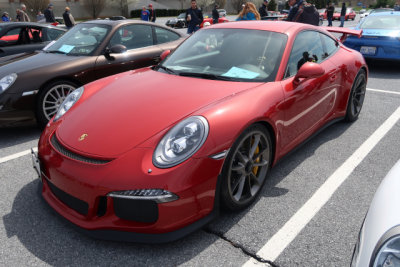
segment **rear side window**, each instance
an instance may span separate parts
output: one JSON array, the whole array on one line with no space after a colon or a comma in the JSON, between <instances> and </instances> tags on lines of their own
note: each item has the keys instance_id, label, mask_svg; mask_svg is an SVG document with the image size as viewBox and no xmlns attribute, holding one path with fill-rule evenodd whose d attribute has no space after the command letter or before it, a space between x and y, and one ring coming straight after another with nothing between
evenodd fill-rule
<instances>
[{"instance_id":1,"label":"rear side window","mask_svg":"<svg viewBox=\"0 0 400 267\"><path fill-rule=\"evenodd\" d=\"M330 37L324 34L321 34L321 36L324 46L326 53L326 57L328 57L335 53L339 48L337 41L336 41Z\"/></svg>"},{"instance_id":2,"label":"rear side window","mask_svg":"<svg viewBox=\"0 0 400 267\"><path fill-rule=\"evenodd\" d=\"M155 26L155 31L157 42L157 44L159 44L174 41L179 39L180 37L179 35L173 32L162 28L156 27Z\"/></svg>"}]
</instances>

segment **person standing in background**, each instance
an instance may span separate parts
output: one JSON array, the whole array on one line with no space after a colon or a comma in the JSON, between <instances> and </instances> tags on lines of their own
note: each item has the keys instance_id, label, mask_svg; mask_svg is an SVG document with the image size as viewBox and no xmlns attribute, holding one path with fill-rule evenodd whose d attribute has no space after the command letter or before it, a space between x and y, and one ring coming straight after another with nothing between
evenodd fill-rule
<instances>
[{"instance_id":1,"label":"person standing in background","mask_svg":"<svg viewBox=\"0 0 400 267\"><path fill-rule=\"evenodd\" d=\"M48 23L52 23L56 22L54 14L52 8L53 10L53 4L50 3L48 6L48 8L44 11L44 15L46 19L47 24Z\"/></svg>"},{"instance_id":2,"label":"person standing in background","mask_svg":"<svg viewBox=\"0 0 400 267\"><path fill-rule=\"evenodd\" d=\"M6 12L4 12L2 16L2 21L5 22L10 22L11 20L11 18L10 18L8 13Z\"/></svg>"},{"instance_id":3,"label":"person standing in background","mask_svg":"<svg viewBox=\"0 0 400 267\"><path fill-rule=\"evenodd\" d=\"M267 16L268 16L268 0L264 0L263 3L259 9L259 13L261 18Z\"/></svg>"},{"instance_id":4,"label":"person standing in background","mask_svg":"<svg viewBox=\"0 0 400 267\"><path fill-rule=\"evenodd\" d=\"M156 13L155 9L154 9L152 4L150 4L148 5L149 9L149 21L154 22L156 21Z\"/></svg>"},{"instance_id":5,"label":"person standing in background","mask_svg":"<svg viewBox=\"0 0 400 267\"><path fill-rule=\"evenodd\" d=\"M141 20L145 21L149 21L149 17L150 13L146 8L145 6L142 7L141 16Z\"/></svg>"},{"instance_id":6,"label":"person standing in background","mask_svg":"<svg viewBox=\"0 0 400 267\"><path fill-rule=\"evenodd\" d=\"M334 10L334 7L332 2L329 2L328 6L326 10L328 23L328 26L332 26L332 22Z\"/></svg>"},{"instance_id":7,"label":"person standing in background","mask_svg":"<svg viewBox=\"0 0 400 267\"><path fill-rule=\"evenodd\" d=\"M38 23L39 22L44 22L45 20L44 13L43 15L41 11L39 11L36 17Z\"/></svg>"},{"instance_id":8,"label":"person standing in background","mask_svg":"<svg viewBox=\"0 0 400 267\"><path fill-rule=\"evenodd\" d=\"M219 19L219 14L218 10L217 10L219 6L216 4L215 3L214 8L212 11L213 24L217 24Z\"/></svg>"},{"instance_id":9,"label":"person standing in background","mask_svg":"<svg viewBox=\"0 0 400 267\"><path fill-rule=\"evenodd\" d=\"M201 10L197 8L197 4L196 0L192 0L191 2L191 6L186 12L186 19L188 23L188 28L187 33L190 34L194 33L195 32L200 29L200 25L203 21L203 15Z\"/></svg>"},{"instance_id":10,"label":"person standing in background","mask_svg":"<svg viewBox=\"0 0 400 267\"><path fill-rule=\"evenodd\" d=\"M25 4L21 4L20 15L20 20L18 21L25 22L30 22L30 19L26 12L26 6Z\"/></svg>"},{"instance_id":11,"label":"person standing in background","mask_svg":"<svg viewBox=\"0 0 400 267\"><path fill-rule=\"evenodd\" d=\"M75 24L75 22L74 18L70 12L70 8L68 7L66 7L65 10L64 14L63 12L63 16L64 22L65 24L68 29L72 28Z\"/></svg>"},{"instance_id":12,"label":"person standing in background","mask_svg":"<svg viewBox=\"0 0 400 267\"><path fill-rule=\"evenodd\" d=\"M236 20L236 21L245 20L260 20L260 15L256 8L256 6L251 2L247 2L246 1L245 6L239 14L237 19Z\"/></svg>"},{"instance_id":13,"label":"person standing in background","mask_svg":"<svg viewBox=\"0 0 400 267\"><path fill-rule=\"evenodd\" d=\"M343 1L341 11L341 15L340 17L341 23L339 27L343 27L344 25L345 18L346 12L346 5Z\"/></svg>"}]
</instances>

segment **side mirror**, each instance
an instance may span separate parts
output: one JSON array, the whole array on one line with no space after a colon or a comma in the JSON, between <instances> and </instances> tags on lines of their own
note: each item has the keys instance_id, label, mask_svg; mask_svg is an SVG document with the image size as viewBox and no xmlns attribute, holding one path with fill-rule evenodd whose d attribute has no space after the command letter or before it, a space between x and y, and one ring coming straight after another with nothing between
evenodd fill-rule
<instances>
[{"instance_id":1,"label":"side mirror","mask_svg":"<svg viewBox=\"0 0 400 267\"><path fill-rule=\"evenodd\" d=\"M126 46L119 44L115 44L117 45L114 45L110 48L109 53L114 53L118 54L126 52L127 50Z\"/></svg>"},{"instance_id":2,"label":"side mirror","mask_svg":"<svg viewBox=\"0 0 400 267\"><path fill-rule=\"evenodd\" d=\"M119 54L123 53L127 51L127 48L123 45L119 44L115 44L117 45L114 45L110 48L106 48L105 52L104 54L107 59L113 59L115 58L110 55L112 54Z\"/></svg>"},{"instance_id":3,"label":"side mirror","mask_svg":"<svg viewBox=\"0 0 400 267\"><path fill-rule=\"evenodd\" d=\"M325 72L325 71L319 64L312 62L306 62L301 66L296 75L294 78L294 82L297 83L301 82L300 81L300 78L306 78L304 79L314 78L322 76Z\"/></svg>"},{"instance_id":4,"label":"side mirror","mask_svg":"<svg viewBox=\"0 0 400 267\"><path fill-rule=\"evenodd\" d=\"M171 50L165 50L160 56L161 61L165 59L171 52Z\"/></svg>"}]
</instances>

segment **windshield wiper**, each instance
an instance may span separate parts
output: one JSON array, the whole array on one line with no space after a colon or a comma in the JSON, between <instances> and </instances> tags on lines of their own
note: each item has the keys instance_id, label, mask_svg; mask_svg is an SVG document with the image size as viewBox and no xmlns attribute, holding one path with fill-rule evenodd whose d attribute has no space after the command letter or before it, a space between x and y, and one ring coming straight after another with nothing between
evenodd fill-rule
<instances>
[{"instance_id":1,"label":"windshield wiper","mask_svg":"<svg viewBox=\"0 0 400 267\"><path fill-rule=\"evenodd\" d=\"M158 65L159 70L160 68L164 70L168 73L172 74L179 75L179 73L169 68L162 65Z\"/></svg>"},{"instance_id":2,"label":"windshield wiper","mask_svg":"<svg viewBox=\"0 0 400 267\"><path fill-rule=\"evenodd\" d=\"M53 53L64 54L68 54L66 52L57 50L43 50L47 53Z\"/></svg>"},{"instance_id":3,"label":"windshield wiper","mask_svg":"<svg viewBox=\"0 0 400 267\"><path fill-rule=\"evenodd\" d=\"M207 73L203 73L187 72L183 72L179 74L180 76L195 77L207 79L217 80L230 81L238 81L238 79L236 78L224 76Z\"/></svg>"}]
</instances>

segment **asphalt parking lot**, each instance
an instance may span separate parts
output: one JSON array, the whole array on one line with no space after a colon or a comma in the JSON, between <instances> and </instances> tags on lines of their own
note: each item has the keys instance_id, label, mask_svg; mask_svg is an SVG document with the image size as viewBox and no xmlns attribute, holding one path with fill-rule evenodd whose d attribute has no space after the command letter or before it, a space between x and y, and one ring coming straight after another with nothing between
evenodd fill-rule
<instances>
[{"instance_id":1,"label":"asphalt parking lot","mask_svg":"<svg viewBox=\"0 0 400 267\"><path fill-rule=\"evenodd\" d=\"M45 204L38 194L39 181L32 167L29 149L36 146L41 132L34 126L0 129L0 178L2 182L0 208L0 266L46 266L50 265L111 266L129 265L138 266L240 266L245 265L300 266L349 266L359 229L374 193L381 180L400 157L400 64L391 62L368 62L370 70L366 96L362 112L358 120L351 124L341 122L331 125L282 161L272 169L266 184L255 204L240 213L224 213L205 228L175 242L162 245L145 245L94 240L77 232ZM344 23L350 28L357 20ZM164 23L160 18L158 23Z\"/></svg>"}]
</instances>

